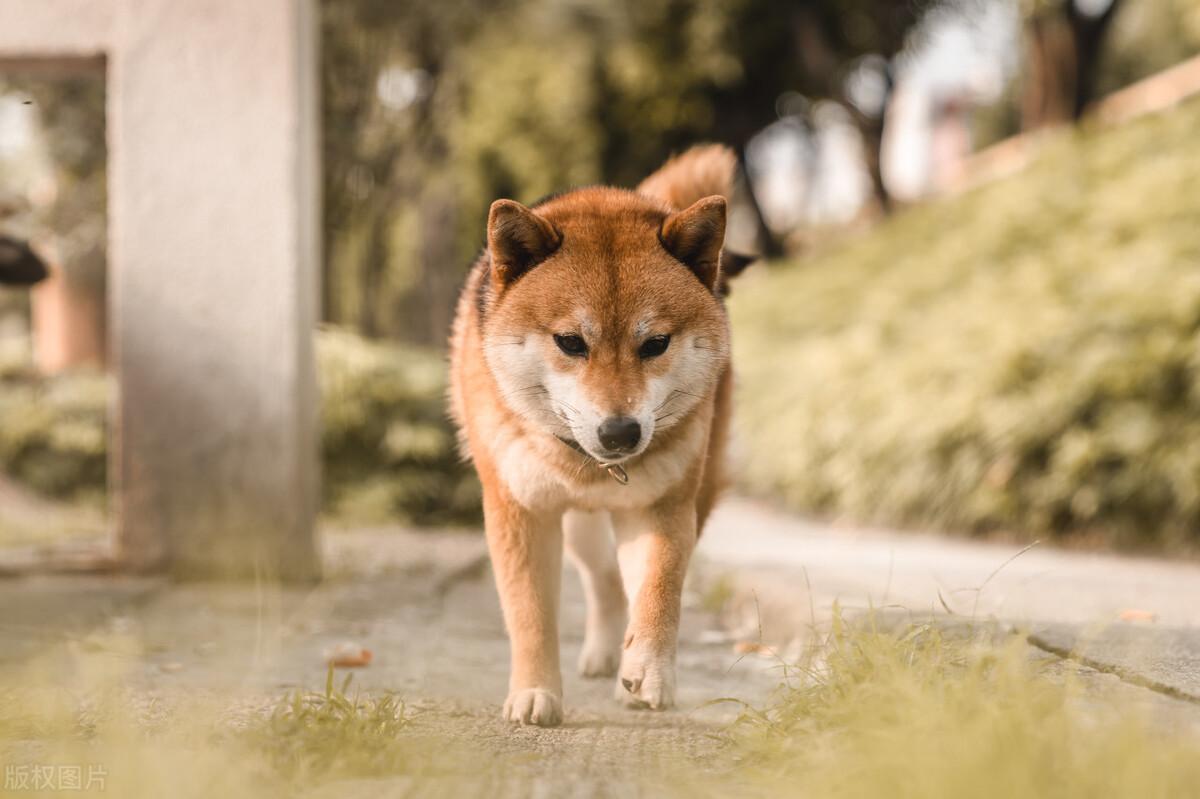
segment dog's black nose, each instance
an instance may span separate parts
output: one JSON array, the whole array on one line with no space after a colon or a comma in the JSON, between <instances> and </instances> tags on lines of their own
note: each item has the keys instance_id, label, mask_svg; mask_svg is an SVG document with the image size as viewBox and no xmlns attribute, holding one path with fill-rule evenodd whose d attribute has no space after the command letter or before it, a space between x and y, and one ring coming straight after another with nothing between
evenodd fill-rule
<instances>
[{"instance_id":1,"label":"dog's black nose","mask_svg":"<svg viewBox=\"0 0 1200 799\"><path fill-rule=\"evenodd\" d=\"M639 422L633 417L610 417L601 423L598 429L598 437L602 445L610 451L621 452L630 452L637 448L641 437L641 430Z\"/></svg>"}]
</instances>

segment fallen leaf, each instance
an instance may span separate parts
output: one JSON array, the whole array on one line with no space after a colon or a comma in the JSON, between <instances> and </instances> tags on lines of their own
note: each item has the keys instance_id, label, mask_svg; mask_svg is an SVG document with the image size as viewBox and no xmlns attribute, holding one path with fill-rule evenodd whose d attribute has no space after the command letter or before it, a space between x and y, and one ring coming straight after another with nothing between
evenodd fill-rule
<instances>
[{"instance_id":1,"label":"fallen leaf","mask_svg":"<svg viewBox=\"0 0 1200 799\"><path fill-rule=\"evenodd\" d=\"M326 661L336 667L351 668L364 667L370 664L373 656L372 651L352 642L342 642L326 652Z\"/></svg>"},{"instance_id":2,"label":"fallen leaf","mask_svg":"<svg viewBox=\"0 0 1200 799\"><path fill-rule=\"evenodd\" d=\"M1157 622L1158 614L1151 611L1136 609L1127 609L1120 612L1118 617L1120 621L1133 622Z\"/></svg>"}]
</instances>

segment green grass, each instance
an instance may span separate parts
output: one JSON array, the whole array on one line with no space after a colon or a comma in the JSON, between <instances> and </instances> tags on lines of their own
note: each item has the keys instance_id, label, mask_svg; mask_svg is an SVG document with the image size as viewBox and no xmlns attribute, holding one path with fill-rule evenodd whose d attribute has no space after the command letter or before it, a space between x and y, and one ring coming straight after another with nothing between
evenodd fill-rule
<instances>
[{"instance_id":1,"label":"green grass","mask_svg":"<svg viewBox=\"0 0 1200 799\"><path fill-rule=\"evenodd\" d=\"M351 689L352 674L348 674L338 687L331 667L324 692L296 691L280 700L267 715L254 718L233 740L248 745L274 774L302 785L309 785L333 776L386 775L412 775L423 772L430 755L424 742L410 735L411 719L402 698L387 692L365 696Z\"/></svg>"},{"instance_id":2,"label":"green grass","mask_svg":"<svg viewBox=\"0 0 1200 799\"><path fill-rule=\"evenodd\" d=\"M998 644L979 632L943 633L928 624L885 629L869 621L849 627L836 619L832 630L802 663L787 667L787 682L772 707L748 711L731 732L730 763L724 779L687 787L685 793L704 796L903 797L930 799L937 797L1183 797L1200 792L1200 740L1195 733L1173 730L1120 701L1101 698L1073 673L1050 677L1047 661L1034 659L1018 637Z\"/></svg>"},{"instance_id":3,"label":"green grass","mask_svg":"<svg viewBox=\"0 0 1200 799\"><path fill-rule=\"evenodd\" d=\"M1195 732L1172 728L1058 666L1051 669L1018 639L997 640L979 631L942 632L926 624L843 623L835 613L834 622L800 662L779 668L784 683L770 706L749 709L724 733L724 745L688 772L646 771L645 795L804 797L1136 797L1141 798L1194 796L1200 783L1200 739ZM359 695L350 682L328 677L323 690L291 692L268 702L170 692L148 696L129 687L138 673L139 644L133 637L107 637L79 647L70 677L52 678L34 668L17 677L8 672L0 689L0 763L96 764L106 770L106 796L249 797L337 794L348 785L371 785L383 795L406 790L413 795L460 795L504 789L515 796L570 781L554 759L559 747L596 746L592 724L554 734L554 750L546 750L526 733L513 733L530 751L483 736L450 737L438 729L465 729L410 710L397 696L384 692Z\"/></svg>"},{"instance_id":4,"label":"green grass","mask_svg":"<svg viewBox=\"0 0 1200 799\"><path fill-rule=\"evenodd\" d=\"M0 688L0 764L80 764L102 768L105 773L103 795L127 797L202 797L220 795L235 799L266 796L295 796L331 784L363 778L389 778L420 786L433 776L467 769L460 746L412 729L412 714L397 696L384 692L362 695L352 688L349 677L338 684L331 669L324 691L297 690L270 702L227 701L178 693L149 697L124 687L139 646L134 640L91 640L93 652L77 660L78 671L66 685L29 674Z\"/></svg>"},{"instance_id":5,"label":"green grass","mask_svg":"<svg viewBox=\"0 0 1200 799\"><path fill-rule=\"evenodd\" d=\"M1048 143L1032 167L1016 176L951 199L904 211L869 234L798 262L776 264L736 285L731 302L739 383L738 402L742 486L806 512L862 522L939 528L963 532L1006 530L1028 538L1081 536L1119 546L1172 550L1200 546L1200 283L1200 159L1196 155L1200 100L1117 129L1064 132Z\"/></svg>"}]
</instances>

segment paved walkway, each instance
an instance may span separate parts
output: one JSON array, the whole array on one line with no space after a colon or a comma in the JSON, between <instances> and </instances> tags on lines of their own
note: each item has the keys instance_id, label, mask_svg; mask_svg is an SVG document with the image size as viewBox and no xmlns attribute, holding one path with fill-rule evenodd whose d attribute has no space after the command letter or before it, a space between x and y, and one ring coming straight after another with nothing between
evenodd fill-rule
<instances>
[{"instance_id":1,"label":"paved walkway","mask_svg":"<svg viewBox=\"0 0 1200 799\"><path fill-rule=\"evenodd\" d=\"M1061 654L1074 652L1093 665L1147 685L1200 701L1200 563L1080 552L1037 546L1024 551L1018 546L909 533L838 529L801 520L746 500L729 499L719 507L702 540L700 551L712 568L730 570L744 591L755 590L761 604L772 610L770 635L784 639L815 616L826 617L836 599L843 608L883 608L1004 622L1031 633L1032 643Z\"/></svg>"},{"instance_id":2,"label":"paved walkway","mask_svg":"<svg viewBox=\"0 0 1200 799\"><path fill-rule=\"evenodd\" d=\"M760 705L778 682L778 672L768 658L738 656L735 641L763 637L783 643L827 618L836 599L845 608L885 607L890 612L1001 620L1032 632L1031 641L1048 653L1073 654L1111 674L1096 676L1112 689L1144 695L1152 712L1199 718L1200 565L1036 549L896 533L847 531L807 523L743 500L731 499L721 507L702 540L687 598L679 661L680 710L664 713L627 710L614 703L610 681L584 681L571 668L581 644L583 605L576 577L564 579L563 644L567 722L560 729L513 728L498 718L507 680L507 644L480 534L432 534L392 530L337 532L325 536L327 580L317 588L278 590L245 585L168 584L161 580L112 577L32 577L0 579L0 675L40 655L40 672L51 679L68 679L81 642L105 640L96 629L138 640L139 653L127 659L126 680L144 697L205 693L259 703L299 686L317 689L324 684L323 652L348 639L374 650L374 663L356 674L357 685L397 692L420 710L418 724L493 758L514 755L525 770L491 793L519 795L534 783L550 795L608 795L636 785L656 765L675 761L701 768L716 746L712 734L737 713L736 704L707 704L724 696ZM1127 611L1148 621L1117 621Z\"/></svg>"},{"instance_id":3,"label":"paved walkway","mask_svg":"<svg viewBox=\"0 0 1200 799\"><path fill-rule=\"evenodd\" d=\"M324 652L349 639L374 651L371 666L355 671L355 684L365 689L396 691L414 711L418 728L478 753L482 772L492 762L506 762L504 779L485 776L488 794L526 796L531 784L549 796L626 794L667 767L701 768L718 745L716 735L741 710L735 703L707 704L725 696L760 705L779 681L774 664L762 658L740 658L715 615L698 608L699 598L690 591L679 656L679 709L662 713L624 709L613 698L613 680L583 680L573 670L582 641L584 611L582 593L574 573L565 578L562 629L566 714L562 728L514 727L499 718L507 684L508 647L481 535L380 530L335 533L325 536L327 579L315 589L265 589L243 584L171 584L151 579L46 576L0 579L0 637L0 676L40 655L39 673L50 680L69 681L78 668L78 652L107 646L107 633L136 641L139 654L126 658L124 680L138 696L167 703L184 692L257 707L298 687L320 691L325 682ZM463 780L463 795L477 794L485 777L452 774L450 780ZM377 796L378 785L363 790Z\"/></svg>"}]
</instances>

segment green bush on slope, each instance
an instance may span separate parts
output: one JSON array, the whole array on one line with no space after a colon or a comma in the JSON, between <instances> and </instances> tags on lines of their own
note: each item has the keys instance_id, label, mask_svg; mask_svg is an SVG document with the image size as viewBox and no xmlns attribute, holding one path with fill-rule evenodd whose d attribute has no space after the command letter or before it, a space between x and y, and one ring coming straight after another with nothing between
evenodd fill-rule
<instances>
[{"instance_id":1,"label":"green bush on slope","mask_svg":"<svg viewBox=\"0 0 1200 799\"><path fill-rule=\"evenodd\" d=\"M738 371L743 486L780 497L796 509L871 523L929 526L962 531L1010 530L1033 535L1099 534L1114 545L1195 546L1200 540L1200 161L1195 148L1200 102L1194 101L1171 112L1119 128L1062 134L1026 172L964 196L908 211L862 239L798 265L782 266L737 286L731 303Z\"/></svg>"}]
</instances>

